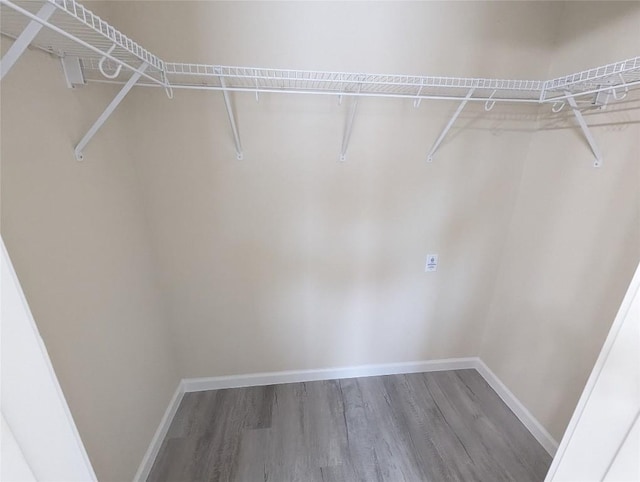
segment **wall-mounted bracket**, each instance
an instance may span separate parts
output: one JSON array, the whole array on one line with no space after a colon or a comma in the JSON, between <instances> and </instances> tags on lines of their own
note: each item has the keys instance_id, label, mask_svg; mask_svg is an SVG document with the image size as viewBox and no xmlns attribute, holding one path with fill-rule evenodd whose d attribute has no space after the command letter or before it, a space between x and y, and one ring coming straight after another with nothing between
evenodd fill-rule
<instances>
[{"instance_id":1,"label":"wall-mounted bracket","mask_svg":"<svg viewBox=\"0 0 640 482\"><path fill-rule=\"evenodd\" d=\"M599 109L606 109L610 99L611 95L611 91L597 91L593 96L591 104Z\"/></svg>"},{"instance_id":2,"label":"wall-mounted bracket","mask_svg":"<svg viewBox=\"0 0 640 482\"><path fill-rule=\"evenodd\" d=\"M468 102L475 90L475 88L471 88L467 94L456 110L446 126L437 139L434 144L427 156L427 162L432 162L435 153L444 139L447 134L457 119Z\"/></svg>"},{"instance_id":3,"label":"wall-mounted bracket","mask_svg":"<svg viewBox=\"0 0 640 482\"><path fill-rule=\"evenodd\" d=\"M86 81L84 77L79 57L66 55L60 58L66 83L68 88L74 88L77 86L86 85Z\"/></svg>"},{"instance_id":4,"label":"wall-mounted bracket","mask_svg":"<svg viewBox=\"0 0 640 482\"><path fill-rule=\"evenodd\" d=\"M358 98L356 95L352 100L351 104L349 108L349 112L343 135L343 140L342 142L340 155L339 159L344 162L346 159L346 155L352 131L352 129L357 109L358 102Z\"/></svg>"},{"instance_id":5,"label":"wall-mounted bracket","mask_svg":"<svg viewBox=\"0 0 640 482\"><path fill-rule=\"evenodd\" d=\"M22 32L16 39L0 61L0 81L7 74L29 45L35 38L43 27L43 24L35 20L31 20ZM56 6L52 3L46 2L40 9L35 16L44 21L48 20L56 9Z\"/></svg>"},{"instance_id":6,"label":"wall-mounted bracket","mask_svg":"<svg viewBox=\"0 0 640 482\"><path fill-rule=\"evenodd\" d=\"M567 101L570 106L583 133L595 157L594 163L594 167L601 167L603 162L601 153L579 108L574 97L568 91L564 93L567 95Z\"/></svg>"},{"instance_id":7,"label":"wall-mounted bracket","mask_svg":"<svg viewBox=\"0 0 640 482\"><path fill-rule=\"evenodd\" d=\"M135 70L129 79L123 87L87 132L77 145L75 149L75 156L78 161L84 160L83 150L92 138L113 112L142 75L149 65L148 63L143 62L136 72Z\"/></svg>"},{"instance_id":8,"label":"wall-mounted bracket","mask_svg":"<svg viewBox=\"0 0 640 482\"><path fill-rule=\"evenodd\" d=\"M243 152L235 118L233 111L233 107L231 103L229 92L226 88L225 78L221 75L219 78L223 93L224 101L228 116L231 126L233 134L236 152L236 157L239 161L243 159Z\"/></svg>"}]
</instances>

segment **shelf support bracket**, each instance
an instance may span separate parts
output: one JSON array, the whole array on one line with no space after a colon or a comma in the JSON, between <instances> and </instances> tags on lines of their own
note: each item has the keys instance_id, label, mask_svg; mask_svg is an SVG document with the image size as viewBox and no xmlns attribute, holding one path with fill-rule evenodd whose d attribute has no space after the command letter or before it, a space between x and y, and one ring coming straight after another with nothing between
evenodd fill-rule
<instances>
[{"instance_id":1,"label":"shelf support bracket","mask_svg":"<svg viewBox=\"0 0 640 482\"><path fill-rule=\"evenodd\" d=\"M467 94L456 110L446 126L437 139L429 152L427 156L427 162L432 162L435 154L440 145L451 128L461 113L471 97L475 90L475 88L471 88Z\"/></svg>"},{"instance_id":2,"label":"shelf support bracket","mask_svg":"<svg viewBox=\"0 0 640 482\"><path fill-rule=\"evenodd\" d=\"M596 168L601 167L603 161L601 153L598 146L595 141L583 116L577 105L575 98L568 91L564 91L567 97L567 101L570 106L583 133L595 157L593 166Z\"/></svg>"},{"instance_id":3,"label":"shelf support bracket","mask_svg":"<svg viewBox=\"0 0 640 482\"><path fill-rule=\"evenodd\" d=\"M343 135L343 139L341 147L340 157L340 161L346 161L346 155L352 131L352 129L357 109L358 101L358 96L353 98L349 110L347 121Z\"/></svg>"},{"instance_id":4,"label":"shelf support bracket","mask_svg":"<svg viewBox=\"0 0 640 482\"><path fill-rule=\"evenodd\" d=\"M78 161L84 160L83 150L97 132L106 121L146 70L149 64L145 62L143 62L137 71L133 71L131 76L123 87L90 128L77 145L75 149L75 156Z\"/></svg>"},{"instance_id":5,"label":"shelf support bracket","mask_svg":"<svg viewBox=\"0 0 640 482\"><path fill-rule=\"evenodd\" d=\"M0 62L0 81L7 74L37 35L43 27L43 24L32 19L17 38L5 54ZM56 9L56 7L53 3L47 2L40 9L36 15L40 20L47 21Z\"/></svg>"},{"instance_id":6,"label":"shelf support bracket","mask_svg":"<svg viewBox=\"0 0 640 482\"><path fill-rule=\"evenodd\" d=\"M233 112L233 108L230 97L229 92L226 88L226 83L223 76L220 76L219 79L221 84L224 100L225 106L227 111L229 122L230 122L233 134L236 152L236 157L239 161L243 159L243 152L238 130L236 120Z\"/></svg>"}]
</instances>

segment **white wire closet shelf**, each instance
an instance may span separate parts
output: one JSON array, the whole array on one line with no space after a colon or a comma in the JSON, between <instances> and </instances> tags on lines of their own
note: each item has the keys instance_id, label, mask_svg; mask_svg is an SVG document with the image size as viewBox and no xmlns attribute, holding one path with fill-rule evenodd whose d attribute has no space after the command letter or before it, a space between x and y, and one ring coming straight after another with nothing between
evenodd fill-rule
<instances>
[{"instance_id":1,"label":"white wire closet shelf","mask_svg":"<svg viewBox=\"0 0 640 482\"><path fill-rule=\"evenodd\" d=\"M167 79L173 86L196 89L293 93L340 95L368 97L390 97L420 99L462 99L471 88L475 91L473 100L486 100L522 102L539 102L540 91L543 85L543 81L419 76L277 69L180 63L165 63Z\"/></svg>"},{"instance_id":2,"label":"white wire closet shelf","mask_svg":"<svg viewBox=\"0 0 640 482\"><path fill-rule=\"evenodd\" d=\"M565 76L544 81L542 101L555 101L572 96L595 94L602 91L608 91L613 93L616 98L622 96L629 88L640 84L640 56L626 60L613 63Z\"/></svg>"},{"instance_id":3,"label":"white wire closet shelf","mask_svg":"<svg viewBox=\"0 0 640 482\"><path fill-rule=\"evenodd\" d=\"M545 103L605 91L625 90L640 83L640 56L630 59L548 81L451 77L419 76L275 69L166 62L165 66L168 81L176 87L255 92L276 92L391 97L419 99L439 99L448 100L463 99L470 89L475 89L470 101Z\"/></svg>"},{"instance_id":4,"label":"white wire closet shelf","mask_svg":"<svg viewBox=\"0 0 640 482\"><path fill-rule=\"evenodd\" d=\"M52 8L52 12L42 24L47 28L41 28L30 44L60 57L78 57L82 63L83 70L98 70L102 60L102 69L109 78L125 81L131 73L139 69L142 63L147 63L148 67L143 75L147 81L164 85L163 76L164 62L74 0L19 0L11 2L1 2L0 7L0 30L3 35L16 39L47 5Z\"/></svg>"},{"instance_id":5,"label":"white wire closet shelf","mask_svg":"<svg viewBox=\"0 0 640 482\"><path fill-rule=\"evenodd\" d=\"M429 161L467 102L485 102L485 110L491 110L497 102L551 104L554 112L558 112L566 105L570 106L596 158L594 165L601 166L601 155L576 102L577 98L607 93L604 102L622 100L630 89L640 85L640 56L550 80L522 80L313 71L166 62L150 52L74 0L0 0L0 33L16 40L0 63L3 78L27 46L31 45L61 57L65 65L77 66L76 84L71 81L65 66L65 72L69 86L90 81L123 83L124 87L76 147L76 157L82 160L82 150L133 86L162 86L172 99L174 89L215 90L222 91L233 133L238 159L242 158L242 149L229 92L273 93L314 94L344 96L352 98L340 156L344 160L358 99L362 97L384 97L412 99L416 108L423 99L460 101L460 105L427 156Z\"/></svg>"}]
</instances>

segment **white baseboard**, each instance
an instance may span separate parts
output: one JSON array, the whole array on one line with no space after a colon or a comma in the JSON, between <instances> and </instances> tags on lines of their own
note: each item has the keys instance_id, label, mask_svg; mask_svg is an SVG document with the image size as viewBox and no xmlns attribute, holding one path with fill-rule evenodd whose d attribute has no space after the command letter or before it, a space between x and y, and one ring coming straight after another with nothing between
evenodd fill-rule
<instances>
[{"instance_id":1,"label":"white baseboard","mask_svg":"<svg viewBox=\"0 0 640 482\"><path fill-rule=\"evenodd\" d=\"M487 382L550 455L554 456L559 445L549 433L488 367L480 358L476 357L437 360L319 369L286 371L212 377L182 379L174 394L136 474L133 482L144 482L147 478L184 393L229 388L235 388L288 383L400 374L467 369L476 369Z\"/></svg>"},{"instance_id":2,"label":"white baseboard","mask_svg":"<svg viewBox=\"0 0 640 482\"><path fill-rule=\"evenodd\" d=\"M173 395L165 412L155 433L134 477L134 482L145 482L150 474L151 469L179 406L185 392L182 381L180 381Z\"/></svg>"},{"instance_id":3,"label":"white baseboard","mask_svg":"<svg viewBox=\"0 0 640 482\"><path fill-rule=\"evenodd\" d=\"M558 448L558 443L542 425L506 386L488 366L479 358L477 358L477 370L492 388L525 426L536 439L549 454L554 457Z\"/></svg>"},{"instance_id":4,"label":"white baseboard","mask_svg":"<svg viewBox=\"0 0 640 482\"><path fill-rule=\"evenodd\" d=\"M320 369L284 371L202 378L190 378L182 380L185 392L191 392L229 388L234 388L288 383L351 378L436 371L467 369L477 368L476 358L456 358L439 360L357 366Z\"/></svg>"}]
</instances>

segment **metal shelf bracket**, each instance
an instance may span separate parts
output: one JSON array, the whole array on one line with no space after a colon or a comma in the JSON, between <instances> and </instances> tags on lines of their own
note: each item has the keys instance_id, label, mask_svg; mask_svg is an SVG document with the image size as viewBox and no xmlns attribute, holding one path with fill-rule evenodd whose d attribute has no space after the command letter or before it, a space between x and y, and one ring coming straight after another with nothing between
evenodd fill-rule
<instances>
[{"instance_id":1,"label":"metal shelf bracket","mask_svg":"<svg viewBox=\"0 0 640 482\"><path fill-rule=\"evenodd\" d=\"M575 99L568 91L564 91L567 97L566 99L571 108L578 123L595 157L593 166L597 168L602 166L603 161L601 152L598 147L580 110L579 109Z\"/></svg>"},{"instance_id":2,"label":"metal shelf bracket","mask_svg":"<svg viewBox=\"0 0 640 482\"><path fill-rule=\"evenodd\" d=\"M233 112L233 108L229 92L226 88L225 78L221 75L219 78L222 89L224 101L229 121L230 122L233 134L236 152L236 158L239 160L243 160L243 152L238 130L235 117Z\"/></svg>"},{"instance_id":3,"label":"metal shelf bracket","mask_svg":"<svg viewBox=\"0 0 640 482\"><path fill-rule=\"evenodd\" d=\"M347 121L343 135L343 139L341 147L340 157L339 158L342 162L346 161L346 155L352 131L354 121L357 109L358 102L358 98L356 95L352 100L349 110Z\"/></svg>"},{"instance_id":4,"label":"metal shelf bracket","mask_svg":"<svg viewBox=\"0 0 640 482\"><path fill-rule=\"evenodd\" d=\"M456 110L446 126L437 139L429 152L427 156L427 162L432 162L436 151L455 122L472 96L476 88L471 88L468 92L465 98L460 104Z\"/></svg>"},{"instance_id":5,"label":"metal shelf bracket","mask_svg":"<svg viewBox=\"0 0 640 482\"><path fill-rule=\"evenodd\" d=\"M79 57L66 55L60 59L67 87L72 89L78 86L86 85L81 63Z\"/></svg>"},{"instance_id":6,"label":"metal shelf bracket","mask_svg":"<svg viewBox=\"0 0 640 482\"><path fill-rule=\"evenodd\" d=\"M127 94L140 78L149 65L148 63L143 62L137 71L132 72L131 76L127 82L90 128L77 145L74 152L77 160L80 161L84 159L83 150L97 132L117 107Z\"/></svg>"},{"instance_id":7,"label":"metal shelf bracket","mask_svg":"<svg viewBox=\"0 0 640 482\"><path fill-rule=\"evenodd\" d=\"M0 80L3 79L30 44L35 38L43 27L43 24L35 20L31 20L24 29L5 54L0 62ZM52 3L45 3L36 14L38 18L44 21L49 19L56 9L56 6Z\"/></svg>"}]
</instances>

